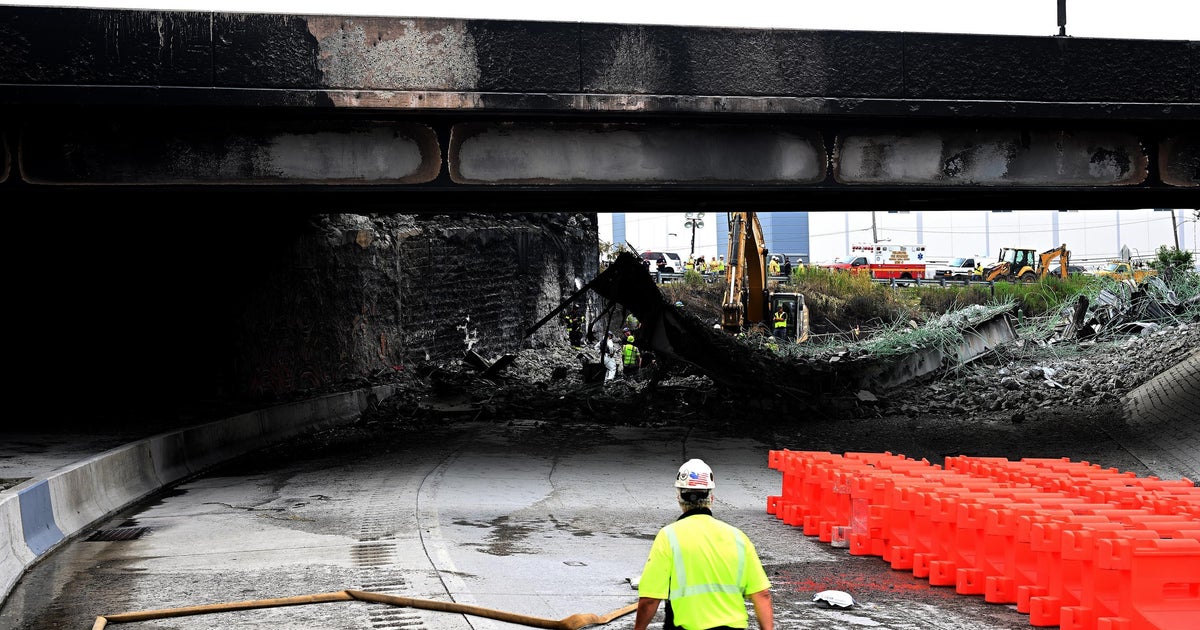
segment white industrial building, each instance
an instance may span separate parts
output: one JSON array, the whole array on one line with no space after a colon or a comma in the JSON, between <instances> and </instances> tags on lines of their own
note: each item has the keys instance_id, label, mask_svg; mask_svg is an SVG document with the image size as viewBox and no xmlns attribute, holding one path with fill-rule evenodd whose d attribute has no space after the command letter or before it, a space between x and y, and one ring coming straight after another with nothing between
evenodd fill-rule
<instances>
[{"instance_id":1,"label":"white industrial building","mask_svg":"<svg viewBox=\"0 0 1200 630\"><path fill-rule=\"evenodd\" d=\"M1072 263L1092 267L1119 256L1125 248L1134 259L1151 259L1162 244L1197 252L1197 227L1200 211L1192 209L1127 209L1123 210L1042 210L758 212L767 246L770 252L800 256L807 263L827 261L847 254L852 244L877 242L901 245L923 245L928 259L936 262L958 256L979 256L987 260L996 257L1001 247L1022 247L1047 250L1064 243L1072 253ZM600 240L611 243L627 243L639 251L673 251L685 258L691 253L708 257L726 254L728 221L726 212L706 212L703 217L681 213L622 213L600 214L599 223Z\"/></svg>"}]
</instances>

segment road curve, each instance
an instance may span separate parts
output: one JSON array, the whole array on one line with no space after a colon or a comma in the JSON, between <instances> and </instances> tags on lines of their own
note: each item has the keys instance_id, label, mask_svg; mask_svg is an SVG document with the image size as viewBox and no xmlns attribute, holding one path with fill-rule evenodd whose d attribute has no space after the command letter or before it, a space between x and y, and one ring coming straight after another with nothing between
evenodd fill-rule
<instances>
[{"instance_id":1,"label":"road curve","mask_svg":"<svg viewBox=\"0 0 1200 630\"><path fill-rule=\"evenodd\" d=\"M678 516L671 483L679 463L694 456L707 460L718 478L716 515L744 529L756 543L773 580L779 629L942 628L1015 629L1028 627L1028 618L1010 606L997 606L934 587L873 557L857 557L806 536L766 513L766 496L780 493L781 473L768 467L768 446L755 440L679 427L601 427L583 423L558 425L515 420L505 423L457 423L365 441L327 433L299 447L276 448L232 462L101 524L99 532L111 540L76 539L35 565L8 597L0 614L0 628L89 629L99 615L305 595L352 589L470 605L551 620L579 613L605 614L637 600L626 579L637 575L656 529ZM337 602L192 616L108 626L184 630L321 627L336 630L502 630L515 624L483 617L355 602ZM850 591L860 604L850 611L823 608L812 601L813 593L830 588ZM611 621L608 628L631 628L631 615Z\"/></svg>"}]
</instances>

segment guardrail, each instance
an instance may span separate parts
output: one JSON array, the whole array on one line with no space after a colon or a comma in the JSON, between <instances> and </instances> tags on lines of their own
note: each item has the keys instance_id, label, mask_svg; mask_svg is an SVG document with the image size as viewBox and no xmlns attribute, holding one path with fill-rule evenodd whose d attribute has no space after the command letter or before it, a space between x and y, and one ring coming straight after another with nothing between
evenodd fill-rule
<instances>
[{"instance_id":1,"label":"guardrail","mask_svg":"<svg viewBox=\"0 0 1200 630\"><path fill-rule=\"evenodd\" d=\"M685 273L667 273L655 271L650 273L655 279L656 283L662 284L679 281L684 279ZM705 282L710 283L714 283L723 280L725 275L722 271L715 273L705 273L701 274ZM786 276L780 275L769 275L768 281L782 282L786 280Z\"/></svg>"},{"instance_id":2,"label":"guardrail","mask_svg":"<svg viewBox=\"0 0 1200 630\"><path fill-rule=\"evenodd\" d=\"M919 286L956 286L987 285L994 287L996 281L989 281L965 279L957 280L948 278L928 279L920 279L872 278L873 282L885 284L894 287ZM681 281L685 277L685 273L668 273L655 271L651 275L655 278L656 284L664 284ZM701 275L707 284L723 280L724 274L720 273L706 273ZM780 275L769 275L768 281L782 282L786 280L786 276Z\"/></svg>"},{"instance_id":3,"label":"guardrail","mask_svg":"<svg viewBox=\"0 0 1200 630\"><path fill-rule=\"evenodd\" d=\"M994 285L996 281L987 281L979 279L956 279L943 277L934 279L927 278L923 279L872 278L873 282L887 284L894 286L959 286L982 285Z\"/></svg>"}]
</instances>

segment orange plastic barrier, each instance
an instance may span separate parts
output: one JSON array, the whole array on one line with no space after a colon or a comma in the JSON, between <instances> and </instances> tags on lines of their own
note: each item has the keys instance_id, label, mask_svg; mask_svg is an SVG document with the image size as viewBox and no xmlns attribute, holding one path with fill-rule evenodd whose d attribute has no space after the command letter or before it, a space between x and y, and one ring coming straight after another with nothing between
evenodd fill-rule
<instances>
[{"instance_id":1,"label":"orange plastic barrier","mask_svg":"<svg viewBox=\"0 0 1200 630\"><path fill-rule=\"evenodd\" d=\"M1096 554L1099 571L1118 573L1110 581L1116 585L1115 597L1109 599L1110 604L1100 614L1108 614L1109 608L1113 609L1112 616L1097 616L1095 630L1181 630L1195 627L1200 619L1200 539L1145 539L1115 538L1101 542Z\"/></svg>"},{"instance_id":2,"label":"orange plastic barrier","mask_svg":"<svg viewBox=\"0 0 1200 630\"><path fill-rule=\"evenodd\" d=\"M947 457L941 467L897 453L770 451L768 465L784 474L780 494L767 497L767 512L823 542L846 548L851 555L874 555L935 585L953 586L959 594L983 595L986 602L1013 604L1029 617L1032 626L1060 626L1065 630L1183 630L1191 625L1171 625L1200 612L1200 490L1189 480L1162 480L1062 458Z\"/></svg>"}]
</instances>

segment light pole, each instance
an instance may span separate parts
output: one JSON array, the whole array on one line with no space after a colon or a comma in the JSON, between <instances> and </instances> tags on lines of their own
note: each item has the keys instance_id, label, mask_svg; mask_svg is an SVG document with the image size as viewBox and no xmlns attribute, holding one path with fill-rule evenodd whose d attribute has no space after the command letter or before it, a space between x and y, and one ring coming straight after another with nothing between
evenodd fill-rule
<instances>
[{"instance_id":1,"label":"light pole","mask_svg":"<svg viewBox=\"0 0 1200 630\"><path fill-rule=\"evenodd\" d=\"M1197 224L1200 224L1200 209L1193 209L1193 252L1200 250L1200 246L1197 242ZM1193 261L1196 262L1200 262L1200 261Z\"/></svg>"},{"instance_id":2,"label":"light pole","mask_svg":"<svg viewBox=\"0 0 1200 630\"><path fill-rule=\"evenodd\" d=\"M703 220L705 212L687 212L685 215L685 228L691 229L691 242L689 255L689 259L694 259L695 239L695 233L697 229L701 229L705 226Z\"/></svg>"}]
</instances>

